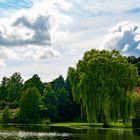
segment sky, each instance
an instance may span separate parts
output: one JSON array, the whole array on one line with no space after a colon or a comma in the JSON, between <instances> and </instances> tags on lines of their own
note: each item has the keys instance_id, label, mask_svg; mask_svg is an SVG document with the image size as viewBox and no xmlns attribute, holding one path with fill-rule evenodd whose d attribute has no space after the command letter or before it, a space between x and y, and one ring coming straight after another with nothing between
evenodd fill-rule
<instances>
[{"instance_id":1,"label":"sky","mask_svg":"<svg viewBox=\"0 0 140 140\"><path fill-rule=\"evenodd\" d=\"M0 79L5 76L9 77L15 72L20 72L22 76L25 80L31 77L35 74L37 74L41 77L42 81L47 82L56 78L60 75L62 75L66 78L68 67L74 67L78 61L78 60L82 58L85 51L92 49L98 49L100 50L105 49L110 51L114 49L119 50L122 55L130 56L131 55L138 57L140 56L140 0L0 0Z\"/></svg>"}]
</instances>

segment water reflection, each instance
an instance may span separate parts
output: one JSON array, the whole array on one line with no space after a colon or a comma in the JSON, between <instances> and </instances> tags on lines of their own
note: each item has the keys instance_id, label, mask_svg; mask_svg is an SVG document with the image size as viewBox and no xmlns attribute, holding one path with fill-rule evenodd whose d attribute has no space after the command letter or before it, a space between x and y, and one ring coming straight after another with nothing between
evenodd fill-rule
<instances>
[{"instance_id":1,"label":"water reflection","mask_svg":"<svg viewBox=\"0 0 140 140\"><path fill-rule=\"evenodd\" d=\"M18 126L20 125L14 125L16 126L10 125L12 126L0 126L0 140L140 140L140 129L133 129L135 130L129 129L114 129L109 128L109 129L98 128L80 129L76 129L61 127L50 127L39 125L34 125L30 126L24 125Z\"/></svg>"},{"instance_id":2,"label":"water reflection","mask_svg":"<svg viewBox=\"0 0 140 140\"><path fill-rule=\"evenodd\" d=\"M135 128L137 129L133 129L133 135L138 136L140 137L140 128Z\"/></svg>"},{"instance_id":3,"label":"water reflection","mask_svg":"<svg viewBox=\"0 0 140 140\"><path fill-rule=\"evenodd\" d=\"M24 139L27 138L25 139L30 138L28 139L35 138L37 139L42 138L48 138L63 137L68 137L69 135L65 133L49 133L45 132L47 133L43 132L24 132L21 131L17 132L0 132L0 138L2 139L9 138L7 139L12 138L16 138L20 139L18 138L22 139L22 138Z\"/></svg>"}]
</instances>

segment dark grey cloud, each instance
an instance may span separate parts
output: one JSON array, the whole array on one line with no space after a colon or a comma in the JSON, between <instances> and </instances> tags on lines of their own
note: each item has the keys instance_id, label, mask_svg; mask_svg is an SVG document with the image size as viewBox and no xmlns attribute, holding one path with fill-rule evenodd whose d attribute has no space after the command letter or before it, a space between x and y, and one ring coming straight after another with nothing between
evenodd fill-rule
<instances>
[{"instance_id":1,"label":"dark grey cloud","mask_svg":"<svg viewBox=\"0 0 140 140\"><path fill-rule=\"evenodd\" d=\"M36 45L50 45L51 40L49 30L49 20L48 16L44 16L40 15L39 16L38 15L34 21L29 21L28 17L24 16L20 17L15 20L13 24L9 27L13 29L12 32L8 31L8 30L7 26L3 25L0 30L0 46L19 46L35 44ZM27 33L26 31L27 28ZM24 29L24 34L23 32Z\"/></svg>"}]
</instances>

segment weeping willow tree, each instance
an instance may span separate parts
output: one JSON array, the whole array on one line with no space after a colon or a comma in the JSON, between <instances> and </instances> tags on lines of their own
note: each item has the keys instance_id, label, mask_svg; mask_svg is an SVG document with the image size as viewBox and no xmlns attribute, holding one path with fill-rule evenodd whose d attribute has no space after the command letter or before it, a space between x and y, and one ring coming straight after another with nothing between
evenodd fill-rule
<instances>
[{"instance_id":1,"label":"weeping willow tree","mask_svg":"<svg viewBox=\"0 0 140 140\"><path fill-rule=\"evenodd\" d=\"M79 61L76 67L77 68L69 68L68 74L68 78L70 82L72 89L73 96L74 100L81 104L81 110L82 114L86 116L88 122L98 122L99 120L102 122L107 122L107 124L110 120L117 121L118 119L122 119L124 123L128 120L130 116L131 104L130 96L129 96L131 92L135 86L138 76L137 68L133 65L128 63L125 57L121 56L118 51L114 51L110 52L103 50L104 51L92 50L87 52L86 52L82 60Z\"/></svg>"}]
</instances>

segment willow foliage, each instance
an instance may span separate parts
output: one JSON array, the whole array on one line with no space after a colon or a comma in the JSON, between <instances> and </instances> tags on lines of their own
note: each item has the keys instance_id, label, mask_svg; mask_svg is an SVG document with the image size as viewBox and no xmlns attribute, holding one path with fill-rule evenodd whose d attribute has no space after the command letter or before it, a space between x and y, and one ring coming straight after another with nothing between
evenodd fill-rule
<instances>
[{"instance_id":1,"label":"willow foliage","mask_svg":"<svg viewBox=\"0 0 140 140\"><path fill-rule=\"evenodd\" d=\"M111 120L116 121L121 118L125 123L129 118L130 114L131 104L129 95L135 86L136 82L138 78L138 73L136 67L133 65L128 63L125 57L121 56L118 51L114 51L110 52L103 50L104 51L92 50L90 51L86 52L82 60L79 61L75 69L73 68L69 68L68 75L72 89L73 94L73 98L81 105L82 112L87 118L88 122L92 122L92 121L96 122L100 120L101 121L109 122Z\"/></svg>"}]
</instances>

